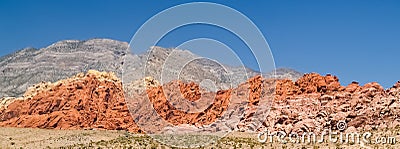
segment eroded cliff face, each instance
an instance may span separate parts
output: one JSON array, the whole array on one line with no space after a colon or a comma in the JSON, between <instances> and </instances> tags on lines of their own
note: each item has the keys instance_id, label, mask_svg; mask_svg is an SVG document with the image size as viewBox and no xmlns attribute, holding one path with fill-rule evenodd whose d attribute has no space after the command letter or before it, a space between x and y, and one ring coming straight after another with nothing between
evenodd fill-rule
<instances>
[{"instance_id":1,"label":"eroded cliff face","mask_svg":"<svg viewBox=\"0 0 400 149\"><path fill-rule=\"evenodd\" d=\"M79 74L72 78L48 84L46 87L42 88L35 86L28 91L24 100L19 100L12 103L0 114L0 126L25 127L45 128L66 129L89 129L94 128L107 129L126 130L138 132L138 128L133 121L125 104L121 83L112 73L102 73L95 71L90 71L86 74Z\"/></svg>"},{"instance_id":2,"label":"eroded cliff face","mask_svg":"<svg viewBox=\"0 0 400 149\"><path fill-rule=\"evenodd\" d=\"M275 100L266 121L265 120L264 129L273 130L282 130L286 132L313 132L318 133L327 129L331 129L335 130L337 122L345 121L349 128L345 131L361 131L375 129L393 128L400 125L398 115L400 106L399 104L400 82L397 82L393 87L386 90L377 83L373 82L360 86L356 81L346 86L341 86L336 76L328 75L324 76L314 73L311 74L306 74L295 82L288 80L280 80L277 84Z\"/></svg>"},{"instance_id":3,"label":"eroded cliff face","mask_svg":"<svg viewBox=\"0 0 400 149\"><path fill-rule=\"evenodd\" d=\"M345 131L367 130L385 128L392 128L400 125L398 116L400 105L400 81L391 88L386 90L377 83L369 83L362 86L355 82L345 86L340 85L338 78L332 75L322 76L316 73L306 74L296 81L267 79L257 76L252 78L235 88L217 91L216 93L204 91L196 84L189 82L175 81L162 85L150 78L144 78L142 83L133 82L133 88L139 85L146 86L145 92L132 93L125 99L121 81L111 73L90 71L86 74L79 74L74 77L54 83L42 83L29 89L22 100L17 100L2 108L0 114L0 126L49 128L62 129L115 129L141 133L140 127L136 123L143 125L153 125L157 119L133 119L127 107L135 106L140 108L133 108L132 115L136 118L144 114L156 114L171 125L189 124L198 127L212 124L223 117L223 124L233 130L246 131L281 130L287 133L294 132L311 132L319 133L326 129L336 129L336 122L345 121L349 128ZM141 106L134 102L144 98L150 103L152 107ZM157 113L147 113L151 108ZM259 120L261 125L256 125ZM239 124L231 124L237 121Z\"/></svg>"}]
</instances>

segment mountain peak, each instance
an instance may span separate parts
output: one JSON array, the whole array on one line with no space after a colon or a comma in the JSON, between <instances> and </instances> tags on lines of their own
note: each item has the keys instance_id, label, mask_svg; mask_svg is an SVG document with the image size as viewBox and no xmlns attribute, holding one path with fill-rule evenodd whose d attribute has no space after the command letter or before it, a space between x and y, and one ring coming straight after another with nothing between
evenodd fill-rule
<instances>
[{"instance_id":1,"label":"mountain peak","mask_svg":"<svg viewBox=\"0 0 400 149\"><path fill-rule=\"evenodd\" d=\"M169 76L166 78L175 79L165 72L181 76L179 77L194 78L196 81L207 78L221 78L221 75L226 75L216 67L221 67L214 62L203 60L189 61L198 56L189 51L172 48L164 48L157 46L150 47L151 51L147 48L147 52L135 55L127 51L128 47L128 43L110 39L102 39L98 38L86 40L65 40L54 43L47 47L42 48L39 50L28 48L6 56L0 59L0 97L20 97L27 88L42 81L49 82L54 82L81 72L86 72L91 69L100 71L113 72L121 79L123 69L125 74L122 80L127 81L133 81L145 77L142 71L144 66L148 66L146 74L160 80L161 76ZM220 81L227 87L227 83L236 85L259 73L249 69L245 69L234 67L226 67L233 75L230 80L226 76ZM172 71L167 70L161 73L164 66L167 68L173 68ZM185 69L180 70L179 66L185 66Z\"/></svg>"},{"instance_id":2,"label":"mountain peak","mask_svg":"<svg viewBox=\"0 0 400 149\"><path fill-rule=\"evenodd\" d=\"M266 72L265 77L270 78L284 79L288 79L294 81L295 81L304 75L303 74L303 73L297 71L291 68L278 68L273 71L269 73L267 73Z\"/></svg>"}]
</instances>

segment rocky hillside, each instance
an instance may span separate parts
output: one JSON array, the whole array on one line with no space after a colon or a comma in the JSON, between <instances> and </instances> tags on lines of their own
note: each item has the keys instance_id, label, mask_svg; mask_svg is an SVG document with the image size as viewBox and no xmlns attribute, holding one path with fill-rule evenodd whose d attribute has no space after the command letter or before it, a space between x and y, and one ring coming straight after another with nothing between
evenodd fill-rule
<instances>
[{"instance_id":1,"label":"rocky hillside","mask_svg":"<svg viewBox=\"0 0 400 149\"><path fill-rule=\"evenodd\" d=\"M48 82L54 82L74 75L81 72L85 72L90 69L94 69L102 71L106 71L121 72L121 64L123 61L122 57L125 53L128 43L105 39L94 39L86 41L69 40L61 41L39 50L30 48L21 50L13 54L4 57L0 59L0 97L18 97L22 95L28 87L43 81Z\"/></svg>"},{"instance_id":2,"label":"rocky hillside","mask_svg":"<svg viewBox=\"0 0 400 149\"><path fill-rule=\"evenodd\" d=\"M336 76L328 75L324 76L314 73L304 75L296 81L285 79L266 79L259 76L251 78L236 88L211 92L204 92L197 84L178 81L173 81L165 84L161 84L152 78L145 78L137 83L131 84L133 89L139 85L146 86L146 92L133 92L124 99L121 81L113 73L103 73L95 71L90 71L86 74L79 74L74 77L54 83L37 86L29 89L23 98L10 103L0 109L0 126L51 128L64 129L120 129L135 132L147 132L162 131L175 132L181 130L161 123L155 115L159 115L171 125L182 126L181 129L195 128L195 130L209 131L224 130L255 131L268 130L272 131L281 130L287 133L294 132L311 132L320 133L327 129L337 129L336 124L340 121L346 122L348 126L347 131L361 131L375 129L393 128L400 125L400 119L398 115L400 106L400 82L396 83L392 88L385 90L377 83L369 83L361 86L356 82L343 87ZM211 104L204 105L202 101L192 104L202 98L211 99ZM148 101L151 105L140 104L139 101ZM130 116L128 109L130 108L135 109ZM142 129L137 126L152 126ZM212 123L213 128L204 127ZM258 106L267 103L271 106ZM186 108L190 103L193 108ZM148 110L153 109L154 113ZM235 122L239 122L236 126Z\"/></svg>"},{"instance_id":3,"label":"rocky hillside","mask_svg":"<svg viewBox=\"0 0 400 149\"><path fill-rule=\"evenodd\" d=\"M21 97L28 87L41 82L54 82L74 75L81 72L86 72L91 69L102 71L113 72L120 78L122 78L122 68L125 72L123 80L129 82L143 78L147 76L153 76L157 79L165 83L178 78L173 78L169 76L178 76L176 72L179 66L191 59L199 57L188 51L173 49L167 49L159 47L151 47L147 53L133 53L127 52L128 43L107 39L93 39L85 41L69 40L59 41L47 47L39 49L27 48L6 56L0 57L0 98L5 97ZM182 72L179 79L188 80L191 78L226 78L220 82L223 86L227 87L231 86L230 81L235 86L253 76L257 73L247 68L224 66L228 69L228 72L221 70L221 66L214 62L200 59L188 64ZM164 63L167 70L162 75L160 71ZM148 69L143 69L146 63ZM298 72L293 71L296 77Z\"/></svg>"},{"instance_id":4,"label":"rocky hillside","mask_svg":"<svg viewBox=\"0 0 400 149\"><path fill-rule=\"evenodd\" d=\"M354 132L370 131L372 129L379 130L398 127L400 123L399 111L400 107L400 81L395 84L390 88L386 90L376 82L368 83L362 86L355 82L343 87L339 81L338 77L331 75L322 76L315 73L305 75L296 81L286 80L281 80L277 82L275 101L273 102L271 110L264 124L264 129L273 130L281 130L287 132L309 132L320 133L325 130L329 129L336 130L338 121L346 122L348 127L345 131Z\"/></svg>"},{"instance_id":5,"label":"rocky hillside","mask_svg":"<svg viewBox=\"0 0 400 149\"><path fill-rule=\"evenodd\" d=\"M276 70L268 73L266 73L262 76L265 78L269 78L284 79L288 79L294 81L295 81L304 75L301 73L293 69L287 68L277 68Z\"/></svg>"},{"instance_id":6,"label":"rocky hillside","mask_svg":"<svg viewBox=\"0 0 400 149\"><path fill-rule=\"evenodd\" d=\"M12 102L0 116L0 126L26 127L45 128L70 129L82 129L97 128L119 130L123 129L135 132L138 132L138 128L135 124L126 107L120 80L112 73L102 73L95 71L90 71L86 74L81 73L71 78L48 84L47 86L41 88L42 84L39 84L29 90L23 99Z\"/></svg>"},{"instance_id":7,"label":"rocky hillside","mask_svg":"<svg viewBox=\"0 0 400 149\"><path fill-rule=\"evenodd\" d=\"M87 74L80 73L74 77L52 83L41 83L29 88L22 98L9 102L0 109L0 126L25 127L67 129L94 129L127 130L133 132L142 132L132 119L131 114L138 115L148 115L149 109L143 105L139 105L138 111L128 111L128 106L133 106L134 102L124 102L131 99L124 99L121 81L112 73L99 72L90 70ZM233 90L218 91L215 96L209 96L213 94L202 95L212 100L215 97L214 103L210 105L200 105L211 100L202 101L198 106L205 106L205 110L200 112L189 113L173 107L181 104L185 98L195 101L200 99L200 88L195 83L186 83L179 81L174 81L161 86L157 81L151 78L144 78L142 83L139 79L137 84L133 83L133 86L143 85L148 87L147 91L134 95L134 101L140 101L140 99L151 95L150 101L152 102L154 109L160 112L161 116L174 125L187 124L199 126L206 125L212 123L226 113L227 107L230 101L230 95ZM184 94L183 98L178 94L169 94L179 102L168 102L163 92L174 91L178 87ZM155 119L138 119L136 121L142 124L154 126ZM247 87L241 87L242 92L248 92ZM150 131L166 131L156 128ZM193 88L197 88L197 92L193 92ZM234 128L233 124L229 129ZM245 96L245 93L240 95Z\"/></svg>"}]
</instances>

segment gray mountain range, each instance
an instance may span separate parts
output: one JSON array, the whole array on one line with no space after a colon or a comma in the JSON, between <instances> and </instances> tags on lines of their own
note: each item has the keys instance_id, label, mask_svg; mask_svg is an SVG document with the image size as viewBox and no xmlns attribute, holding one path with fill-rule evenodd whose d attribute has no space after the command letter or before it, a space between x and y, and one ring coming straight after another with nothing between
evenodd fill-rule
<instances>
[{"instance_id":1,"label":"gray mountain range","mask_svg":"<svg viewBox=\"0 0 400 149\"><path fill-rule=\"evenodd\" d=\"M54 82L58 80L67 78L81 72L85 72L91 69L102 71L111 71L124 81L130 82L147 76L151 76L163 83L177 79L197 82L206 79L217 82L217 87L221 89L234 86L259 73L248 68L240 67L235 67L217 63L214 61L203 59L187 50L181 50L170 48L150 47L147 53L133 54L127 51L128 43L109 39L93 39L84 41L72 40L66 40L57 42L47 47L39 49L30 48L26 48L0 58L0 98L5 97L19 97L25 92L27 88L42 81L49 82ZM267 77L287 78L295 80L303 74L291 69L285 69L281 68L273 72L262 74Z\"/></svg>"}]
</instances>

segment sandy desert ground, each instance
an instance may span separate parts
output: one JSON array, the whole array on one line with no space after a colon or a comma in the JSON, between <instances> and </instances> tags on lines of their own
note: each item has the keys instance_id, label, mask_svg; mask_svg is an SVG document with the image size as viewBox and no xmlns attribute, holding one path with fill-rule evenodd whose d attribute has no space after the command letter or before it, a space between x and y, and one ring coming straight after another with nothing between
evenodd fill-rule
<instances>
[{"instance_id":1,"label":"sandy desert ground","mask_svg":"<svg viewBox=\"0 0 400 149\"><path fill-rule=\"evenodd\" d=\"M164 149L173 148L158 142L146 135L140 134L132 134L125 131L87 130L57 130L28 128L0 128L0 148L8 149L15 148L146 148L150 149L154 148L159 149ZM319 143L313 144L295 144L289 143L285 144L277 142L278 143L260 143L257 138L257 134L237 132L233 132L214 143L200 148L214 149L217 148L228 148L232 149L237 148L252 148L257 149L276 148L274 149L283 148L328 148L332 149L339 148L399 148L400 144L398 139L400 129L396 129L392 130L388 130L384 132L372 132L374 136L384 136L382 137L393 136L396 138L396 143L392 144L374 144L364 145L355 143L345 144ZM374 139L372 136L372 142Z\"/></svg>"}]
</instances>

